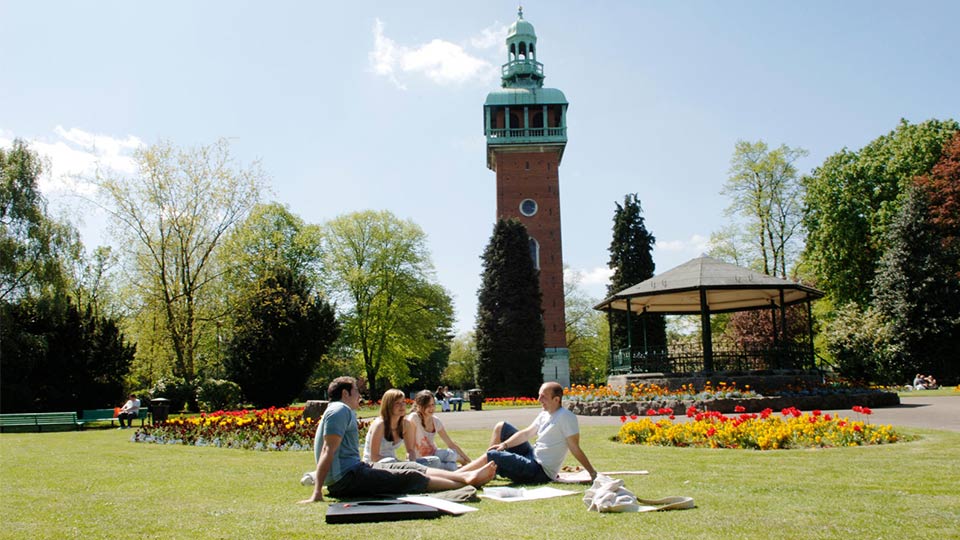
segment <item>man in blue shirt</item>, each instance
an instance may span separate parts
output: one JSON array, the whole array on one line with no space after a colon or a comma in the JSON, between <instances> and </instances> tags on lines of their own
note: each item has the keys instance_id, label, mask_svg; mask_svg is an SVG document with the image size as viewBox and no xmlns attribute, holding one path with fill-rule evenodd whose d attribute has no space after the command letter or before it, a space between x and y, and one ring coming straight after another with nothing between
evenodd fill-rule
<instances>
[{"instance_id":1,"label":"man in blue shirt","mask_svg":"<svg viewBox=\"0 0 960 540\"><path fill-rule=\"evenodd\" d=\"M355 380L351 377L339 377L331 382L328 388L328 395L331 401L322 417L315 440L315 455L317 463L315 487L311 498L299 502L304 503L323 501L322 488L326 484L329 495L339 498L389 493L420 493L428 491L440 491L459 488L468 484L478 487L490 481L496 474L496 465L492 462L481 468L469 471L448 471L409 464L410 468L388 468L361 462L359 450L359 436L356 413L361 401L361 396Z\"/></svg>"}]
</instances>

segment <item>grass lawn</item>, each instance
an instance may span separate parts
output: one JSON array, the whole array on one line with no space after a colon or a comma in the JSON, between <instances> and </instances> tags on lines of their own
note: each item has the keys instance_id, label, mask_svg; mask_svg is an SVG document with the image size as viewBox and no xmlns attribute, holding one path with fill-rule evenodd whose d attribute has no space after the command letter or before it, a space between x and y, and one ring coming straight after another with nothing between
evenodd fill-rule
<instances>
[{"instance_id":1,"label":"grass lawn","mask_svg":"<svg viewBox=\"0 0 960 540\"><path fill-rule=\"evenodd\" d=\"M371 540L388 533L394 538L560 538L567 539L594 538L960 538L960 433L923 430L903 431L922 436L918 441L875 447L757 452L751 451L660 448L621 445L610 440L616 427L583 427L582 445L599 470L647 469L651 475L625 477L628 488L641 497L692 496L699 507L693 510L643 514L588 514L578 496L513 504L485 500L476 504L480 511L457 517L383 524L325 525L325 504L295 505L311 488L299 486L298 479L313 466L312 453L277 453L130 443L131 431L105 430L33 434L7 433L0 435L0 538L353 538ZM486 447L487 432L471 431L451 433L472 457Z\"/></svg>"},{"instance_id":2,"label":"grass lawn","mask_svg":"<svg viewBox=\"0 0 960 540\"><path fill-rule=\"evenodd\" d=\"M960 391L957 391L955 386L945 386L933 390L903 391L897 393L901 397L932 397L951 396L960 397Z\"/></svg>"}]
</instances>

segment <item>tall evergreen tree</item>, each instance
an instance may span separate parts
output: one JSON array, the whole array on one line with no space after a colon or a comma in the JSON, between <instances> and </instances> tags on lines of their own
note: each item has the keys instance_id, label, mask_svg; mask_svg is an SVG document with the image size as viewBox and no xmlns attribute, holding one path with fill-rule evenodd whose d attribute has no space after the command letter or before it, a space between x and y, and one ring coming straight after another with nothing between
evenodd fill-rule
<instances>
[{"instance_id":1,"label":"tall evergreen tree","mask_svg":"<svg viewBox=\"0 0 960 540\"><path fill-rule=\"evenodd\" d=\"M939 226L935 226L929 208L929 197L923 189L915 187L910 189L900 212L887 232L887 249L880 261L873 289L876 307L892 325L892 340L899 345L901 363L889 382L909 380L916 372L932 373L942 380L955 380L959 372L956 356L957 342L960 338L960 280L957 251L945 248Z\"/></svg>"},{"instance_id":2,"label":"tall evergreen tree","mask_svg":"<svg viewBox=\"0 0 960 540\"><path fill-rule=\"evenodd\" d=\"M515 219L501 220L496 224L490 241L482 257L483 261L482 285L479 294L476 341L479 360L478 377L481 388L490 396L535 396L542 381L542 370L544 350L544 329L541 307L542 296L539 286L539 275L531 257L530 240L524 225Z\"/></svg>"},{"instance_id":3,"label":"tall evergreen tree","mask_svg":"<svg viewBox=\"0 0 960 540\"><path fill-rule=\"evenodd\" d=\"M656 239L645 227L641 204L637 194L629 194L625 196L623 206L617 203L613 221L613 238L609 247L610 257L608 265L614 271L608 289L609 296L654 276L655 266L652 257L652 250ZM633 314L630 323L634 350L642 349L645 342L648 347L666 347L666 326L664 316L657 314L649 314L642 316ZM614 349L627 348L627 314L623 312L613 312L612 329Z\"/></svg>"}]
</instances>

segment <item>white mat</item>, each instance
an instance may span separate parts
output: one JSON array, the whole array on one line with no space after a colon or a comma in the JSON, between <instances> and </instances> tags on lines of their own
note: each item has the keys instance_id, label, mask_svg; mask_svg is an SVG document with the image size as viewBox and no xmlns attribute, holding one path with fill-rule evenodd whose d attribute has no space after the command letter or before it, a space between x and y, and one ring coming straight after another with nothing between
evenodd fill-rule
<instances>
[{"instance_id":1,"label":"white mat","mask_svg":"<svg viewBox=\"0 0 960 540\"><path fill-rule=\"evenodd\" d=\"M543 499L579 494L580 492L564 490L548 487L543 487L531 489L523 488L497 487L483 488L480 496L486 498L503 502L513 502Z\"/></svg>"},{"instance_id":2,"label":"white mat","mask_svg":"<svg viewBox=\"0 0 960 540\"><path fill-rule=\"evenodd\" d=\"M565 483L588 484L592 483L589 473L585 470L581 470L574 472L561 472L554 481L560 483ZM623 471L601 472L600 475L611 476L618 475L645 475L650 474L645 470L635 470L633 471Z\"/></svg>"},{"instance_id":3,"label":"white mat","mask_svg":"<svg viewBox=\"0 0 960 540\"><path fill-rule=\"evenodd\" d=\"M455 502L427 496L407 496L403 497L399 497L399 500L429 506L443 511L449 513L457 515L477 511L479 508L472 507Z\"/></svg>"}]
</instances>

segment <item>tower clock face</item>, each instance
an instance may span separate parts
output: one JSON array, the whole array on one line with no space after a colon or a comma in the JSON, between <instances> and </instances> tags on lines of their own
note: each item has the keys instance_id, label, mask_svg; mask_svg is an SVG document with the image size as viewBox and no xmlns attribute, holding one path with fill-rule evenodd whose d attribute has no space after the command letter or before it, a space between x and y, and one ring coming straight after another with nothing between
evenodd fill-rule
<instances>
[{"instance_id":1,"label":"tower clock face","mask_svg":"<svg viewBox=\"0 0 960 540\"><path fill-rule=\"evenodd\" d=\"M520 212L525 216L530 217L536 214L538 209L537 203L532 199L524 199L520 204Z\"/></svg>"}]
</instances>

